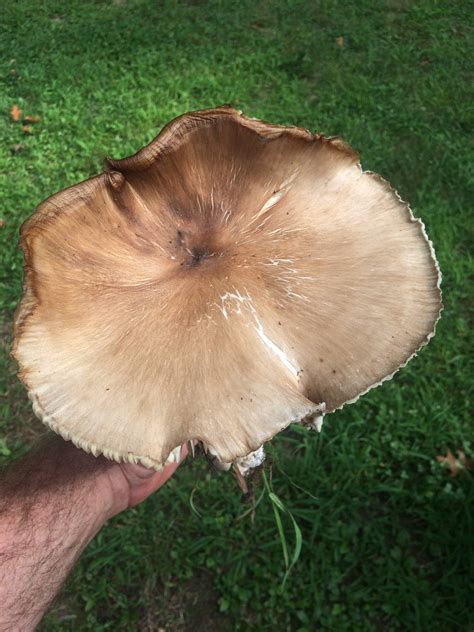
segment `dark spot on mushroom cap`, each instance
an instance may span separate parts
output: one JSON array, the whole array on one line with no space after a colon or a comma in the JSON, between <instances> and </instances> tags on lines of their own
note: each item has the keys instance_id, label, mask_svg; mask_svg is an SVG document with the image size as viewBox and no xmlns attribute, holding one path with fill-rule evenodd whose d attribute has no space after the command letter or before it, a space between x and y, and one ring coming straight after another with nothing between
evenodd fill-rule
<instances>
[{"instance_id":1,"label":"dark spot on mushroom cap","mask_svg":"<svg viewBox=\"0 0 474 632\"><path fill-rule=\"evenodd\" d=\"M207 250L199 248L194 248L191 252L191 254L186 263L189 267L193 267L198 265L201 261L207 258L211 255Z\"/></svg>"}]
</instances>

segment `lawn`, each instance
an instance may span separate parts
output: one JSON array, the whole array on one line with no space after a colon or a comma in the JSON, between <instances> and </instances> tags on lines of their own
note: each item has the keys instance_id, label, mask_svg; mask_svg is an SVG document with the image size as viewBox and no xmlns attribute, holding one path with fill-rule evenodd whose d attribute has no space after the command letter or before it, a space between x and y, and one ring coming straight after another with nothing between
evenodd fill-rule
<instances>
[{"instance_id":1,"label":"lawn","mask_svg":"<svg viewBox=\"0 0 474 632\"><path fill-rule=\"evenodd\" d=\"M34 418L8 355L12 312L21 294L22 260L17 246L19 226L47 195L101 171L104 156L125 157L150 141L170 118L189 110L230 102L251 116L343 137L360 152L363 167L383 174L424 220L443 273L444 313L432 342L397 377L327 419L321 436L293 427L272 443L264 479L255 480L250 498L243 497L230 474L216 473L204 459L189 460L159 494L110 522L89 546L41 630L114 630L173 631L194 630L375 631L388 630L471 631L474 623L474 472L463 471L454 477L435 458L450 449L474 458L472 411L472 347L469 355L472 222L472 63L472 1L441 3L430 0L287 1L173 0L19 1L2 4L0 22L0 220L0 404L0 454L4 462L20 454L44 429ZM286 566L281 543L286 543L290 562L301 532L301 554L282 588ZM10 115L15 103L24 116L41 117L26 128ZM280 533L275 517L275 508L283 521Z\"/></svg>"}]
</instances>

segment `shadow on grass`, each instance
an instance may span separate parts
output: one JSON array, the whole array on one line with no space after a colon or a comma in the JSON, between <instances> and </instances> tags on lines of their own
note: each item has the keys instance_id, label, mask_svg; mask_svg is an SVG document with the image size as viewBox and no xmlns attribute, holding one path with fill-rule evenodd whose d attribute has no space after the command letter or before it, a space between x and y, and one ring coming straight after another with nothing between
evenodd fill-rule
<instances>
[{"instance_id":1,"label":"shadow on grass","mask_svg":"<svg viewBox=\"0 0 474 632\"><path fill-rule=\"evenodd\" d=\"M0 452L0 463L24 452L25 448L33 443L46 432L44 425L33 414L31 403L27 396L26 391L16 376L17 370L17 365L10 356L12 337L12 325L13 313L4 310L0 315L0 437L2 442Z\"/></svg>"}]
</instances>

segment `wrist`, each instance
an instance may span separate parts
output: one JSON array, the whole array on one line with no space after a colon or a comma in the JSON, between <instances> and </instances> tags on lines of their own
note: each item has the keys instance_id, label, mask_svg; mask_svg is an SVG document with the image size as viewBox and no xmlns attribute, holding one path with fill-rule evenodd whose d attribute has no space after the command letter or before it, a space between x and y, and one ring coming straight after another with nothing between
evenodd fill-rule
<instances>
[{"instance_id":1,"label":"wrist","mask_svg":"<svg viewBox=\"0 0 474 632\"><path fill-rule=\"evenodd\" d=\"M126 495L125 485L119 486L120 477L111 473L119 466L101 456L97 457L78 448L71 441L66 441L57 435L49 434L26 458L36 465L41 462L41 468L44 472L44 476L51 478L54 476L57 480L58 485L63 485L65 489L70 488L72 494L78 494L87 509L85 516L90 519L92 530L98 531L105 521L120 511L120 499Z\"/></svg>"}]
</instances>

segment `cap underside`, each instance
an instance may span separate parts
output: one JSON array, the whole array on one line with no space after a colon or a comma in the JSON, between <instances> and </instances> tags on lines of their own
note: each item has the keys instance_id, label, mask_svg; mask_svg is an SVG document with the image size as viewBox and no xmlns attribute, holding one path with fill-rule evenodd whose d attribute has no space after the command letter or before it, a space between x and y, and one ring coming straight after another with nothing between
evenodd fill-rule
<instances>
[{"instance_id":1,"label":"cap underside","mask_svg":"<svg viewBox=\"0 0 474 632\"><path fill-rule=\"evenodd\" d=\"M401 367L431 336L440 311L439 272L422 224L385 181L361 170L355 154L343 144L293 128L282 128L247 119L228 107L179 117L156 140L132 158L110 162L112 170L57 194L43 203L21 232L26 261L25 296L17 314L14 354L37 413L54 429L83 447L116 459L137 460L159 467L174 447L191 438L205 443L222 461L230 462L256 449L291 422L316 414L324 402L328 413L354 399Z\"/></svg>"}]
</instances>

